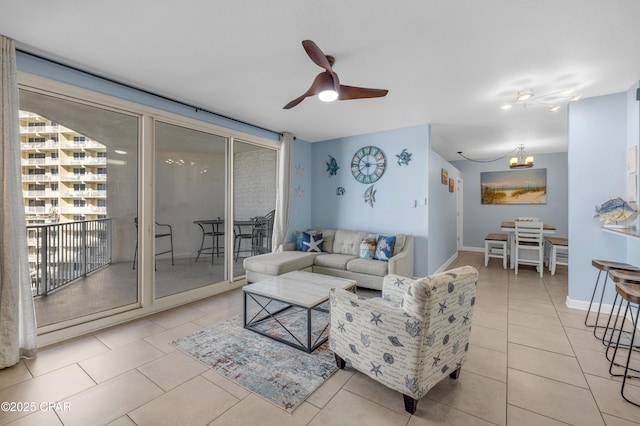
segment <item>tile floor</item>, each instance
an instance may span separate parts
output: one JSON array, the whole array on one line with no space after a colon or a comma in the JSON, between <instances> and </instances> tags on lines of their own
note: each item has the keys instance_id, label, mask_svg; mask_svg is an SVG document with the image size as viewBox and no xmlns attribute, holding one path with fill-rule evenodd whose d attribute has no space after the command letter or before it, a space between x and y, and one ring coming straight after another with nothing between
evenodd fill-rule
<instances>
[{"instance_id":1,"label":"tile floor","mask_svg":"<svg viewBox=\"0 0 640 426\"><path fill-rule=\"evenodd\" d=\"M452 267L469 264L479 268L480 277L468 360L458 381L446 379L433 389L419 402L417 414L410 416L404 411L402 397L361 374L346 370L339 371L290 415L255 396L174 349L170 344L174 339L239 313L241 309L241 291L236 291L197 302L43 350L36 359L24 361L11 368L0 371L0 401L59 402L58 410L42 410L29 414L0 412L0 424L25 425L246 425L251 424L272 425L505 425L623 425L640 424L640 409L623 401L619 393L620 381L609 376L603 347L583 325L584 312L566 308L567 274L563 266L553 278L547 272L542 280L533 270L521 270L518 276L502 269L499 260L493 259L488 268L483 267L482 253L462 252ZM632 385L630 393L640 401L640 386Z\"/></svg>"}]
</instances>

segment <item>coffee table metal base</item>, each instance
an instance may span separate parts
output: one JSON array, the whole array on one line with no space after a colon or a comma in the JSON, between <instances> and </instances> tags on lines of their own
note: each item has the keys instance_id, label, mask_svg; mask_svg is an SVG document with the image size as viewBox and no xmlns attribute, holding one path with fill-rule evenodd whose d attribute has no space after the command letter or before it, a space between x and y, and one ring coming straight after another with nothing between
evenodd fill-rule
<instances>
[{"instance_id":1,"label":"coffee table metal base","mask_svg":"<svg viewBox=\"0 0 640 426\"><path fill-rule=\"evenodd\" d=\"M243 294L243 304L244 302L243 316L244 328L255 332L308 353L312 352L328 340L328 334L323 337L329 325L328 321L321 331L314 336L312 332L312 313L314 310L327 313L330 311L320 307L324 302L312 307L307 308L288 303L283 306L278 304L274 304L274 309L272 312L269 305L273 302L282 302L275 298L258 295L245 291ZM306 339L297 337L278 317L278 314L282 313L295 308L306 310ZM268 320L274 320L293 340L288 340L261 330L258 326ZM252 318L248 318L248 314L247 305L248 297L256 303L259 307L258 312L254 314Z\"/></svg>"}]
</instances>

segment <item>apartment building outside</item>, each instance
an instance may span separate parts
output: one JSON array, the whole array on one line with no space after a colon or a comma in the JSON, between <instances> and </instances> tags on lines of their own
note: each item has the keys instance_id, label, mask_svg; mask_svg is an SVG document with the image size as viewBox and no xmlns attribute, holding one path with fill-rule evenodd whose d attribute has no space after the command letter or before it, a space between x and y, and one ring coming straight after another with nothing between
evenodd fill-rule
<instances>
[{"instance_id":1,"label":"apartment building outside","mask_svg":"<svg viewBox=\"0 0 640 426\"><path fill-rule=\"evenodd\" d=\"M107 151L106 146L76 131L32 112L19 111L22 185L26 220L32 290L34 295L44 294L111 262L110 225L107 216Z\"/></svg>"}]
</instances>

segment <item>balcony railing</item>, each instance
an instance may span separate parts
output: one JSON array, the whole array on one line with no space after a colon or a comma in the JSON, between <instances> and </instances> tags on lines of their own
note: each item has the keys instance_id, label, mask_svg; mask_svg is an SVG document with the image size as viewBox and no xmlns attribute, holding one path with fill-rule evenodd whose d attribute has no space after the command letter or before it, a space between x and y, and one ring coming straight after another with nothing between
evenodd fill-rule
<instances>
[{"instance_id":1,"label":"balcony railing","mask_svg":"<svg viewBox=\"0 0 640 426\"><path fill-rule=\"evenodd\" d=\"M95 220L71 222L46 225L33 225L27 226L27 235L29 242L29 255L32 292L34 296L44 295L92 272L111 263L112 259L111 218Z\"/></svg>"}]
</instances>

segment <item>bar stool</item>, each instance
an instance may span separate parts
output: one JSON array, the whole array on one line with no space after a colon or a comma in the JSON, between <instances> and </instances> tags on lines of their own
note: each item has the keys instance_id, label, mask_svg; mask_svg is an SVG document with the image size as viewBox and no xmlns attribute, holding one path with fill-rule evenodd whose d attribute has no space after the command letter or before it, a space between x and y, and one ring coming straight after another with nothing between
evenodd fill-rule
<instances>
[{"instance_id":1,"label":"bar stool","mask_svg":"<svg viewBox=\"0 0 640 426\"><path fill-rule=\"evenodd\" d=\"M593 259L591 265L598 269L598 273L595 284L591 300L587 312L584 323L588 327L593 327L593 331L594 337L598 338L596 331L599 328L604 328L606 326L598 325L600 312L609 274L610 270L620 270L634 272L640 272L640 268L634 266L629 264L612 261ZM598 287L601 274L604 270L605 274L605 278L603 284L595 322L594 324L589 324L588 321L592 306ZM604 344L604 334L602 338Z\"/></svg>"},{"instance_id":2,"label":"bar stool","mask_svg":"<svg viewBox=\"0 0 640 426\"><path fill-rule=\"evenodd\" d=\"M639 348L634 345L639 316L640 316L640 273L635 272L621 271L614 270L609 273L616 284L616 292L622 299L621 305L626 303L626 305L622 319L622 325L619 331L613 355L610 361L610 367L609 372L614 376L621 376L612 372L614 366L623 367L615 362L617 351L622 347L628 350L621 388L621 394L624 400L632 404L640 407L640 403L635 402L626 397L624 393L627 379L630 378L640 378L640 376L634 375L630 375L628 371L640 372L638 369L630 368L630 361L633 350ZM628 314L630 314L632 325L631 338L628 344L620 345L621 338L624 333L630 333L624 331L624 323ZM634 318L632 304L636 306L636 313ZM607 355L611 344L610 340L607 350Z\"/></svg>"},{"instance_id":3,"label":"bar stool","mask_svg":"<svg viewBox=\"0 0 640 426\"><path fill-rule=\"evenodd\" d=\"M489 266L488 265L489 257L499 258L503 258L503 268L506 269L507 267L507 247L508 235L503 233L489 233L485 238L485 267Z\"/></svg>"}]
</instances>

